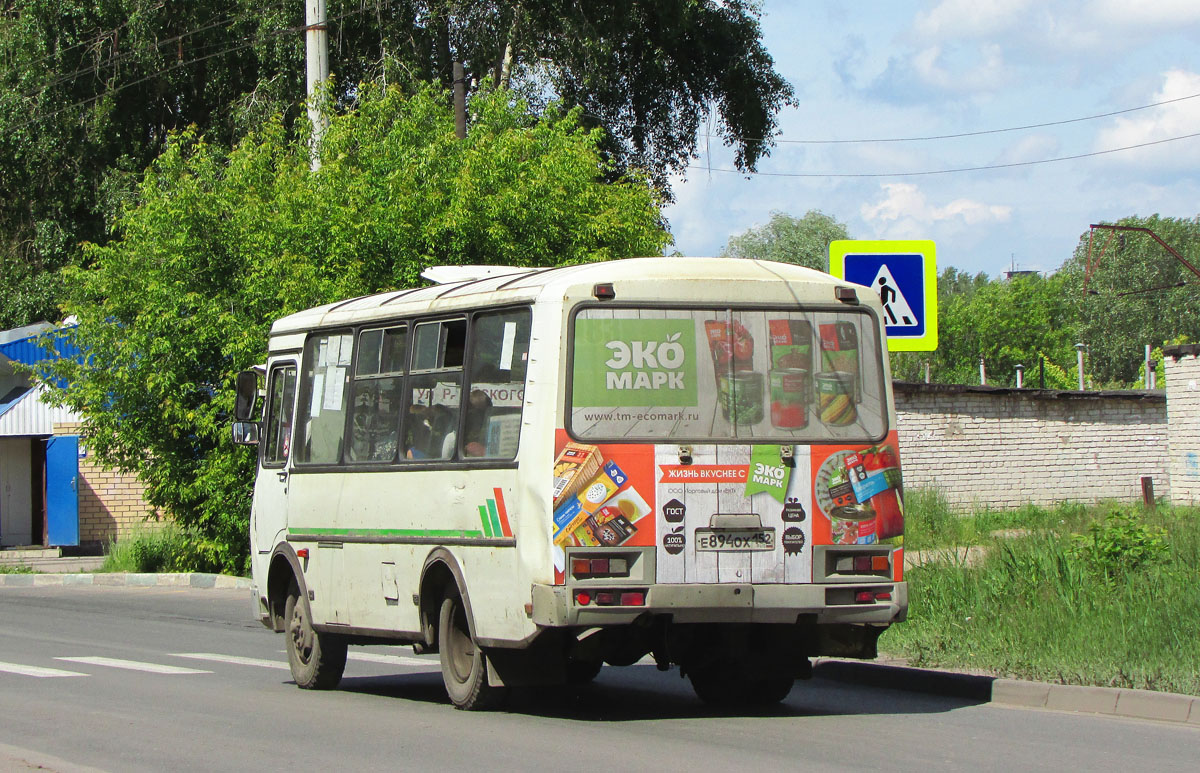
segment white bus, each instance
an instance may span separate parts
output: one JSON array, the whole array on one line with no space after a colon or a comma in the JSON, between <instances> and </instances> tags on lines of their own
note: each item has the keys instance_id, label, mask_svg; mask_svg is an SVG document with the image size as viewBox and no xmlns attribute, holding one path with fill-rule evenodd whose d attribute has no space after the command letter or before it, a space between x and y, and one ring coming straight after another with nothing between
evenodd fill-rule
<instances>
[{"instance_id":1,"label":"white bus","mask_svg":"<svg viewBox=\"0 0 1200 773\"><path fill-rule=\"evenodd\" d=\"M547 269L443 268L463 279L329 304L280 319L271 328L262 414L258 415L256 376L241 374L235 441L258 444L259 462L250 527L255 605L264 625L284 634L294 680L303 688L332 688L340 681L349 644L411 644L418 653L438 653L449 698L461 709L494 706L513 685L587 681L604 665L630 665L650 655L662 670L678 665L702 699L712 702L776 702L809 673L814 655L874 658L877 635L906 614L907 592L902 577L903 506L894 412L879 300L871 291L795 265L716 258L643 258Z\"/></svg>"}]
</instances>

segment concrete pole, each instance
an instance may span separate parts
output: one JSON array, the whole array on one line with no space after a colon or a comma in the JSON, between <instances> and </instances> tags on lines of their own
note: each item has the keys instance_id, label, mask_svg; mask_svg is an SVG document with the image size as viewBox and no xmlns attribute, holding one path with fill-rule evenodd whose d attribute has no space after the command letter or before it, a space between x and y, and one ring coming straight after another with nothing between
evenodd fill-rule
<instances>
[{"instance_id":1,"label":"concrete pole","mask_svg":"<svg viewBox=\"0 0 1200 773\"><path fill-rule=\"evenodd\" d=\"M926 384L929 384L931 381L931 367L929 361L925 361L924 366L924 379Z\"/></svg>"},{"instance_id":2,"label":"concrete pole","mask_svg":"<svg viewBox=\"0 0 1200 773\"><path fill-rule=\"evenodd\" d=\"M1016 386L1018 389L1023 388L1023 372L1026 367L1019 363L1016 367Z\"/></svg>"},{"instance_id":3,"label":"concrete pole","mask_svg":"<svg viewBox=\"0 0 1200 773\"><path fill-rule=\"evenodd\" d=\"M1086 345L1078 342L1075 346L1077 353L1078 387L1079 391L1085 391L1084 370L1084 353Z\"/></svg>"},{"instance_id":4,"label":"concrete pole","mask_svg":"<svg viewBox=\"0 0 1200 773\"><path fill-rule=\"evenodd\" d=\"M464 69L462 63L455 61L452 66L453 78L453 99L455 118L455 131L457 139L466 139L466 109L465 105L466 89Z\"/></svg>"},{"instance_id":5,"label":"concrete pole","mask_svg":"<svg viewBox=\"0 0 1200 773\"><path fill-rule=\"evenodd\" d=\"M319 148L328 122L316 99L318 88L329 76L328 49L328 37L325 0L306 0L306 45L307 67L306 76L308 103L308 114L312 127L310 155L312 171L316 171L320 169Z\"/></svg>"},{"instance_id":6,"label":"concrete pole","mask_svg":"<svg viewBox=\"0 0 1200 773\"><path fill-rule=\"evenodd\" d=\"M986 373L985 358L981 355L979 361L980 383L982 385L986 385Z\"/></svg>"}]
</instances>

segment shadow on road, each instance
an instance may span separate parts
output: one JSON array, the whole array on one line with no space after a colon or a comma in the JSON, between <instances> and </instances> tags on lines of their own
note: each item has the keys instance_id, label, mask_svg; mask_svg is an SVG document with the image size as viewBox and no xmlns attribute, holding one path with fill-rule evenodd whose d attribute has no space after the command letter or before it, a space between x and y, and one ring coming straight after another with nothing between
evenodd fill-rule
<instances>
[{"instance_id":1,"label":"shadow on road","mask_svg":"<svg viewBox=\"0 0 1200 773\"><path fill-rule=\"evenodd\" d=\"M504 710L511 713L580 722L614 722L717 717L787 717L916 714L940 713L985 702L986 698L958 697L907 691L821 678L798 682L787 699L776 706L719 708L706 705L694 695L687 680L679 678L679 671L659 672L651 664L620 668L606 667L594 683L580 687L514 688ZM345 677L339 686L340 691L381 697L449 705L439 674L432 672L387 676Z\"/></svg>"}]
</instances>

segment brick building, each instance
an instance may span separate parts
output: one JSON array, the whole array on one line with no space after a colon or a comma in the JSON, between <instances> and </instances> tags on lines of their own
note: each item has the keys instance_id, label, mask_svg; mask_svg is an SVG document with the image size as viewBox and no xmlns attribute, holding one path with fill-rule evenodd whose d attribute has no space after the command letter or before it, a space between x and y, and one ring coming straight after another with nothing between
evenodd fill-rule
<instances>
[{"instance_id":1,"label":"brick building","mask_svg":"<svg viewBox=\"0 0 1200 773\"><path fill-rule=\"evenodd\" d=\"M41 400L45 387L33 383L19 366L36 364L50 356L78 356L78 352L60 339L49 353L42 338L53 326L43 323L0 333L0 547L36 546L95 549L138 528L155 528L161 521L143 499L144 488L135 476L102 468L90 454L79 436L80 417L68 410L51 406Z\"/></svg>"}]
</instances>

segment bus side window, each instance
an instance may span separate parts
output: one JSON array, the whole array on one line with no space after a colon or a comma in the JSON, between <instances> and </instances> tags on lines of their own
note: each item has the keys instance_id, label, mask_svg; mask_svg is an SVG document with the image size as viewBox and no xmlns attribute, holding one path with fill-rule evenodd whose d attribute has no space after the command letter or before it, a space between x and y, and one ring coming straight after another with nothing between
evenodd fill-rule
<instances>
[{"instance_id":1,"label":"bus side window","mask_svg":"<svg viewBox=\"0 0 1200 773\"><path fill-rule=\"evenodd\" d=\"M466 320L459 318L414 325L413 355L407 389L408 397L404 422L404 457L413 460L455 458L462 385L462 360L466 337Z\"/></svg>"},{"instance_id":2,"label":"bus side window","mask_svg":"<svg viewBox=\"0 0 1200 773\"><path fill-rule=\"evenodd\" d=\"M322 464L338 464L341 460L344 435L353 338L349 332L311 335L305 344L302 383L302 396L298 413L298 424L294 452L297 463Z\"/></svg>"},{"instance_id":3,"label":"bus side window","mask_svg":"<svg viewBox=\"0 0 1200 773\"><path fill-rule=\"evenodd\" d=\"M476 315L473 321L471 359L469 370L469 390L464 428L463 452L465 457L511 459L516 457L522 413L532 312L526 308Z\"/></svg>"},{"instance_id":4,"label":"bus side window","mask_svg":"<svg viewBox=\"0 0 1200 773\"><path fill-rule=\"evenodd\" d=\"M353 462L389 462L396 459L403 389L404 355L407 327L399 327L367 329L360 333L351 400L349 406L350 414L348 448L348 459Z\"/></svg>"},{"instance_id":5,"label":"bus side window","mask_svg":"<svg viewBox=\"0 0 1200 773\"><path fill-rule=\"evenodd\" d=\"M283 466L288 459L296 380L296 369L294 365L286 365L272 370L268 398L264 437L265 443L263 461L264 466Z\"/></svg>"}]
</instances>

